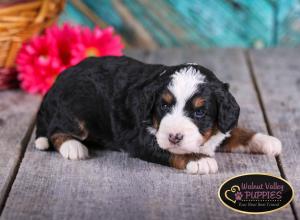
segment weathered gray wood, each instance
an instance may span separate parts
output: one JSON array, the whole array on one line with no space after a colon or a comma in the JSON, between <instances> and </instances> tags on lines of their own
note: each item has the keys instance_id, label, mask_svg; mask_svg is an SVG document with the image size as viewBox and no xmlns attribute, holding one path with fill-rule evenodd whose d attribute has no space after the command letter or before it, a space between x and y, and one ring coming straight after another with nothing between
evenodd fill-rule
<instances>
[{"instance_id":1,"label":"weathered gray wood","mask_svg":"<svg viewBox=\"0 0 300 220\"><path fill-rule=\"evenodd\" d=\"M0 214L7 194L7 190L11 184L21 158L21 153L26 143L21 143L32 120L33 116L37 109L38 103L39 98L32 96L26 94L19 91L7 91L5 92L0 92L0 160Z\"/></svg>"},{"instance_id":2,"label":"weathered gray wood","mask_svg":"<svg viewBox=\"0 0 300 220\"><path fill-rule=\"evenodd\" d=\"M295 202L298 215L300 214L300 164L299 160L300 152L300 62L299 64L300 53L300 49L271 49L259 51L251 51L251 59L253 63L254 72L264 105L269 123L271 129L274 135L278 137L283 143L283 151L281 156L282 166L289 181L290 180L296 191Z\"/></svg>"},{"instance_id":3,"label":"weathered gray wood","mask_svg":"<svg viewBox=\"0 0 300 220\"><path fill-rule=\"evenodd\" d=\"M290 206L276 213L260 216L251 216L233 212L222 205L217 197L218 188L224 180L235 175L251 172L267 172L279 176L279 172L274 158L269 158L262 155L233 154L217 153L217 159L219 163L219 173L205 176L189 175L174 169L127 157L125 153L94 151L91 160L77 162L65 160L58 154L53 152L41 152L34 149L31 143L27 150L18 174L3 212L3 219L144 219L240 219L241 217L251 219L293 219ZM205 50L197 51L163 50L157 53L132 52L128 54L149 62L172 64L188 61L201 63L217 71L221 79L231 82L233 91L242 106L241 124L250 128L265 132L266 130L255 92L253 88L243 55L240 50Z\"/></svg>"}]
</instances>

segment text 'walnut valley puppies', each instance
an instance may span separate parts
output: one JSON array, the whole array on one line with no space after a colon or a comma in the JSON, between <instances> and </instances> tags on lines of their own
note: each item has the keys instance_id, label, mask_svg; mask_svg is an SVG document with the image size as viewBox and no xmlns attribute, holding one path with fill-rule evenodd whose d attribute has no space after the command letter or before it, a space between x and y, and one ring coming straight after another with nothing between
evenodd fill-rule
<instances>
[{"instance_id":1,"label":"text 'walnut valley puppies'","mask_svg":"<svg viewBox=\"0 0 300 220\"><path fill-rule=\"evenodd\" d=\"M234 98L228 90L228 85L222 82L209 70L197 64L185 64L172 66L145 64L136 60L124 56L118 57L88 58L79 64L64 71L57 79L54 85L44 98L38 114L35 147L41 150L45 150L53 146L63 157L74 160L88 158L88 152L87 143L95 143L99 146L116 150L124 150L132 156L151 162L157 163L185 170L190 173L206 174L218 172L217 161L213 158L215 150L219 145L224 151L233 152L262 153L275 156L281 152L281 142L276 138L236 127L239 115L239 107Z\"/></svg>"}]
</instances>

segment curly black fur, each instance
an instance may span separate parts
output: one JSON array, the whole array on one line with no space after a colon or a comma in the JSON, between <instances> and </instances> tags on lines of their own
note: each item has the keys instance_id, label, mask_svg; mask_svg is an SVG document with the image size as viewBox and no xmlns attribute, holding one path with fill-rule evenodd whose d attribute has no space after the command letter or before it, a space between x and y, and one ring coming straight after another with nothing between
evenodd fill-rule
<instances>
[{"instance_id":1,"label":"curly black fur","mask_svg":"<svg viewBox=\"0 0 300 220\"><path fill-rule=\"evenodd\" d=\"M46 137L50 140L55 133L62 133L70 135L75 139L85 142L93 142L100 146L115 150L121 149L136 157L152 162L169 165L170 153L159 148L154 135L148 132L147 127L153 125L153 113L158 114L160 119L164 116L157 110L159 96L171 80L171 75L177 70L191 65L185 64L173 66L146 64L125 56L119 57L87 58L77 65L70 68L61 73L53 86L45 96L38 113L36 137ZM211 118L207 123L217 122L220 131L225 132L233 128L237 122L240 109L234 99L228 91L228 86L218 80L212 72L202 66L196 65L192 67L199 69L209 83L210 99L216 103L212 108ZM85 135L79 123L83 124L88 135Z\"/></svg>"}]
</instances>

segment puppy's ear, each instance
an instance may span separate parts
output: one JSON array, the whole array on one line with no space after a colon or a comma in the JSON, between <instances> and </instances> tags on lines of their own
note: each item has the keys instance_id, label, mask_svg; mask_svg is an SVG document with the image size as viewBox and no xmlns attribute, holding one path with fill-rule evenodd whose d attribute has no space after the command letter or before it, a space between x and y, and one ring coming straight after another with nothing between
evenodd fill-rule
<instances>
[{"instance_id":1,"label":"puppy's ear","mask_svg":"<svg viewBox=\"0 0 300 220\"><path fill-rule=\"evenodd\" d=\"M229 86L228 84L223 84L223 85L215 90L215 94L217 99L218 109L218 126L219 130L223 133L225 133L229 131L235 127L237 125L239 116L240 108L235 99L228 90Z\"/></svg>"},{"instance_id":2,"label":"puppy's ear","mask_svg":"<svg viewBox=\"0 0 300 220\"><path fill-rule=\"evenodd\" d=\"M148 74L148 78L145 76L140 83L142 84L138 85L142 88L140 93L134 95L140 97L139 110L141 114L142 119L146 124L150 125L152 124L153 116L153 111L156 104L156 101L159 95L170 80L169 73L168 69L165 67L161 68L152 70L155 71Z\"/></svg>"},{"instance_id":3,"label":"puppy's ear","mask_svg":"<svg viewBox=\"0 0 300 220\"><path fill-rule=\"evenodd\" d=\"M152 114L154 107L156 103L156 99L158 91L157 87L150 84L151 85L144 85L138 93L135 89L133 94L131 95L134 100L133 104L137 109L136 115L143 124L145 126L149 126L152 122Z\"/></svg>"},{"instance_id":4,"label":"puppy's ear","mask_svg":"<svg viewBox=\"0 0 300 220\"><path fill-rule=\"evenodd\" d=\"M156 98L157 94L155 91L146 91L148 92L144 92L143 98L144 108L143 112L144 114L144 118L148 120L150 120L152 111L153 111L154 106L156 102Z\"/></svg>"}]
</instances>

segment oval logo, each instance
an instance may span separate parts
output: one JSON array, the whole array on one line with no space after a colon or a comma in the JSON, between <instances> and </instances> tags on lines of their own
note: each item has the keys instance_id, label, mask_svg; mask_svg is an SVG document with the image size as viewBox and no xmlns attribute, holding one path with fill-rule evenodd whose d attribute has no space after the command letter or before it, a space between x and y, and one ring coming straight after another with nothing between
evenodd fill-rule
<instances>
[{"instance_id":1,"label":"oval logo","mask_svg":"<svg viewBox=\"0 0 300 220\"><path fill-rule=\"evenodd\" d=\"M269 174L259 173L250 173L234 177L224 182L220 187L218 193L219 198L224 205L229 208L235 211L243 213L252 214L262 214L266 213L273 212L282 208L289 204L293 199L294 195L294 191L291 185L285 180L283 178L274 176Z\"/></svg>"}]
</instances>

